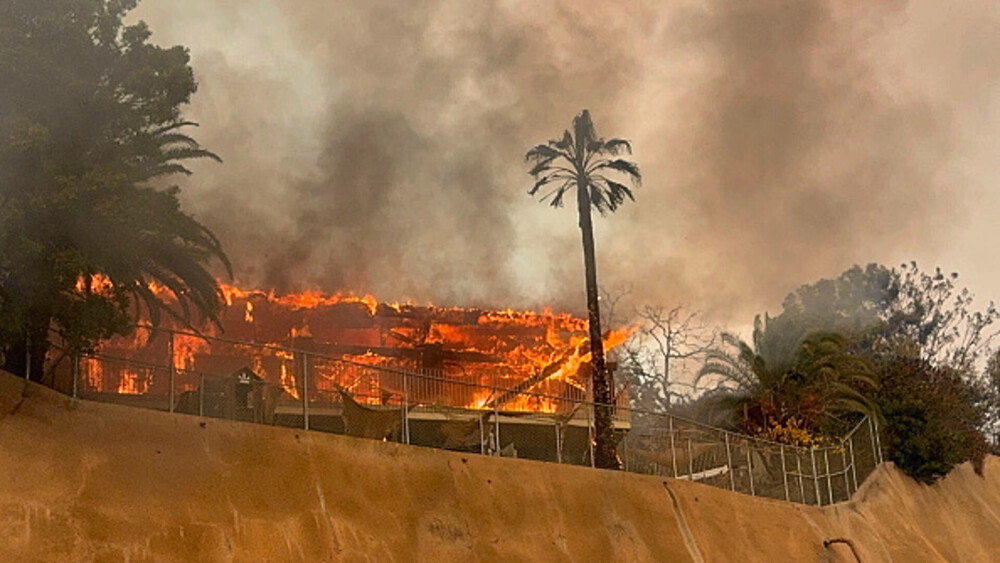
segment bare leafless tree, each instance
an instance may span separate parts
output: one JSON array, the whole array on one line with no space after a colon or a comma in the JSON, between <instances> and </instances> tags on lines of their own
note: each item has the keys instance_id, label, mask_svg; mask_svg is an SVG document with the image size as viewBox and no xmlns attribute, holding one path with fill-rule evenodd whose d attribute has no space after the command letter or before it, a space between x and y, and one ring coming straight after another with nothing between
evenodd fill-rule
<instances>
[{"instance_id":1,"label":"bare leafless tree","mask_svg":"<svg viewBox=\"0 0 1000 563\"><path fill-rule=\"evenodd\" d=\"M623 370L630 381L634 397L641 407L657 410L669 410L677 398L691 396L696 390L680 380L678 376L689 362L697 364L708 350L713 347L719 332L707 324L696 311L687 311L681 305L668 309L661 306L646 305L634 312L640 328L624 347ZM685 392L678 391L677 386L689 386Z\"/></svg>"}]
</instances>

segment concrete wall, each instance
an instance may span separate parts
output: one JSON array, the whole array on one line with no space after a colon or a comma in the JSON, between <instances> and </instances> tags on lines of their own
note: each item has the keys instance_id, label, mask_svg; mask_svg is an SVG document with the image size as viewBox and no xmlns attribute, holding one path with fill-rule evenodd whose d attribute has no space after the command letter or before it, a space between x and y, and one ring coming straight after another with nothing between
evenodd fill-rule
<instances>
[{"instance_id":1,"label":"concrete wall","mask_svg":"<svg viewBox=\"0 0 1000 563\"><path fill-rule=\"evenodd\" d=\"M886 465L870 477L853 501L821 509L756 498L681 481L519 460L467 455L331 435L80 402L0 373L0 561L498 561L855 561L851 546L841 541L824 548L825 539L850 541L862 561L1000 561L1000 459L988 459L985 480L964 465L933 487L920 485Z\"/></svg>"}]
</instances>

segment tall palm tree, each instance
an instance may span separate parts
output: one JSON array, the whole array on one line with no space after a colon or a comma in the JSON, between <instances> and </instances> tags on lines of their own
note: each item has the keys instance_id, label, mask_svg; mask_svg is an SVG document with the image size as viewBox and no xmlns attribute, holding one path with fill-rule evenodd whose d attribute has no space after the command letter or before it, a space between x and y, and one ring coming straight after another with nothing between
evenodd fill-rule
<instances>
[{"instance_id":1,"label":"tall palm tree","mask_svg":"<svg viewBox=\"0 0 1000 563\"><path fill-rule=\"evenodd\" d=\"M548 200L553 207L561 207L566 194L575 189L584 254L586 290L592 358L592 384L595 407L595 466L605 468L619 468L620 464L616 452L612 421L612 385L605 361L600 320L596 262L591 211L592 207L603 215L614 211L628 198L634 200L633 194L627 186L608 177L608 173L622 174L638 187L642 181L637 164L617 157L622 153L631 154L631 143L622 139L605 140L598 137L588 110L584 110L573 119L572 131L566 129L562 137L536 146L527 152L526 160L535 164L529 172L537 181L528 193L533 196L542 192L541 202Z\"/></svg>"}]
</instances>

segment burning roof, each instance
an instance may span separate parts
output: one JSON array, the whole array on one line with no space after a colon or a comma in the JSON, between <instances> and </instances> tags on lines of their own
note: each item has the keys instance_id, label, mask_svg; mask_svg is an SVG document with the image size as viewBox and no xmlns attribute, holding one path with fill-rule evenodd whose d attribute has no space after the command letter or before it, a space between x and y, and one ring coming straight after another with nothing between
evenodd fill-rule
<instances>
[{"instance_id":1,"label":"burning roof","mask_svg":"<svg viewBox=\"0 0 1000 563\"><path fill-rule=\"evenodd\" d=\"M170 365L156 360L170 354L175 370L181 374L205 373L219 375L249 366L269 381L281 384L296 397L302 372L300 352L312 354L310 386L321 393L347 389L364 402L374 403L404 392L420 403L467 408L491 408L500 400L505 410L558 411L557 401L544 397L503 395L489 388L514 389L569 399L586 399L589 385L589 344L586 320L565 313L471 309L380 302L370 295L306 293L284 295L223 285L226 306L220 317L225 342L177 333L170 343L173 351L165 350L167 338L148 338L148 331L139 330L132 338L115 338L100 350L106 356L137 358L152 364ZM127 370L115 375L87 377L98 390L141 394L162 389L151 371L146 379ZM628 329L608 332L604 344L609 349L620 344L630 335ZM430 381L410 382L406 390L400 371L425 375ZM365 369L369 366L392 369ZM335 357L349 362L334 362Z\"/></svg>"}]
</instances>

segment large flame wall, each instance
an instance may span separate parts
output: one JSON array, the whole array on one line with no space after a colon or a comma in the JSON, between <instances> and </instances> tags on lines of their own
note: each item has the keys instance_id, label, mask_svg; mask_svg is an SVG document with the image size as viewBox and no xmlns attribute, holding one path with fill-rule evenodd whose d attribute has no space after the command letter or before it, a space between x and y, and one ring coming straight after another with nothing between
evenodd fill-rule
<instances>
[{"instance_id":1,"label":"large flame wall","mask_svg":"<svg viewBox=\"0 0 1000 563\"><path fill-rule=\"evenodd\" d=\"M381 303L371 296L327 295L313 292L289 295L224 286L226 306L220 318L222 330L212 330L208 338L139 329L130 338L116 338L101 347L101 357L129 359L129 363L91 360L83 363L84 381L92 391L134 394L168 394L169 364L173 362L176 391L195 390L205 376L219 377L247 367L271 383L282 384L289 394L297 398L307 369L311 394L321 398L326 394L334 399L341 388L367 403L393 402L405 394L410 402L469 408L487 408L501 393L494 388L515 389L526 393L505 395L503 409L550 412L572 407L571 402L588 398L590 354L586 320L561 313L452 308ZM609 331L604 342L610 349L627 339L628 330ZM418 375L404 382L402 372Z\"/></svg>"}]
</instances>

